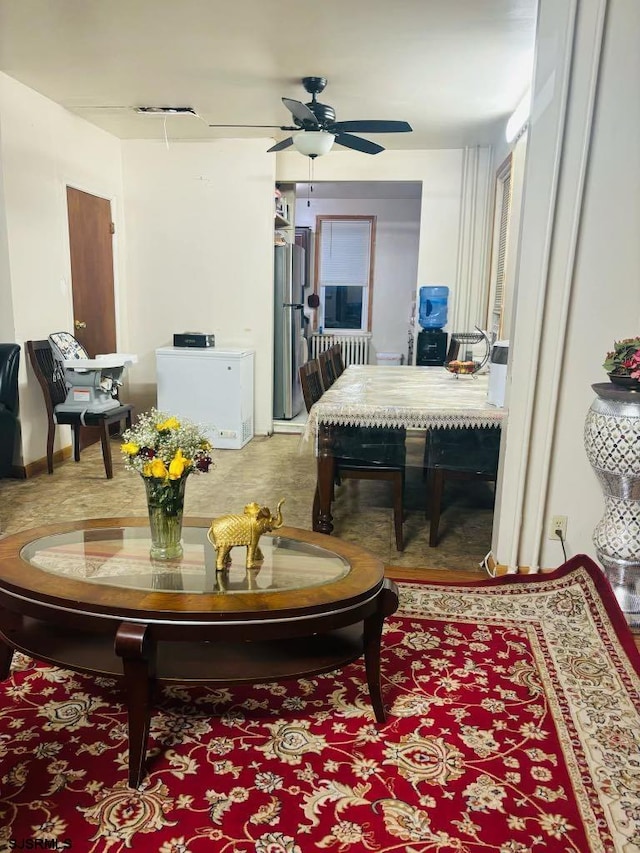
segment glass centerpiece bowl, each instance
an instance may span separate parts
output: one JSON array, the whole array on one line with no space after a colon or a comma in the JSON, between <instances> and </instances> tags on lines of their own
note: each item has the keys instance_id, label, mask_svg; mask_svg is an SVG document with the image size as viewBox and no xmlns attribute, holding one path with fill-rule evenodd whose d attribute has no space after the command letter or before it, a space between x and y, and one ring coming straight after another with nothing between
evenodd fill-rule
<instances>
[{"instance_id":1,"label":"glass centerpiece bowl","mask_svg":"<svg viewBox=\"0 0 640 853\"><path fill-rule=\"evenodd\" d=\"M607 373L611 382L629 390L640 390L640 337L635 337L614 342L614 349L607 354L603 367Z\"/></svg>"},{"instance_id":2,"label":"glass centerpiece bowl","mask_svg":"<svg viewBox=\"0 0 640 853\"><path fill-rule=\"evenodd\" d=\"M126 467L142 476L145 485L152 543L150 555L153 560L178 560L182 555L182 522L186 479L192 473L207 473L212 465L211 445L202 427L185 419L181 420L152 408L149 412L140 415L135 425L123 433L124 442L121 447Z\"/></svg>"}]
</instances>

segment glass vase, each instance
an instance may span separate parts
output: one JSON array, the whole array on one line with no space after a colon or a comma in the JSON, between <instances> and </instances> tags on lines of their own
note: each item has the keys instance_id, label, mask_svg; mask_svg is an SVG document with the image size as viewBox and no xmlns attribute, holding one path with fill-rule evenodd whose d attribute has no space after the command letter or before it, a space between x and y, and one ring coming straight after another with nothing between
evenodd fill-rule
<instances>
[{"instance_id":1,"label":"glass vase","mask_svg":"<svg viewBox=\"0 0 640 853\"><path fill-rule=\"evenodd\" d=\"M173 480L167 480L150 477L143 477L146 491L152 545L150 551L151 558L157 560L176 560L182 558L183 550L181 539L182 535L182 524L186 476Z\"/></svg>"}]
</instances>

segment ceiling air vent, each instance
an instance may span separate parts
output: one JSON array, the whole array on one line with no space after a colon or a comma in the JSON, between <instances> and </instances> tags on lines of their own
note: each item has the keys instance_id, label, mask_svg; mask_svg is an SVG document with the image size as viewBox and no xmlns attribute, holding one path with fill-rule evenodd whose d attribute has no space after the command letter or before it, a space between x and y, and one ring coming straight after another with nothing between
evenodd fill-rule
<instances>
[{"instance_id":1,"label":"ceiling air vent","mask_svg":"<svg viewBox=\"0 0 640 853\"><path fill-rule=\"evenodd\" d=\"M140 114L155 115L187 115L198 116L193 107L177 106L140 106L135 108L135 112Z\"/></svg>"}]
</instances>

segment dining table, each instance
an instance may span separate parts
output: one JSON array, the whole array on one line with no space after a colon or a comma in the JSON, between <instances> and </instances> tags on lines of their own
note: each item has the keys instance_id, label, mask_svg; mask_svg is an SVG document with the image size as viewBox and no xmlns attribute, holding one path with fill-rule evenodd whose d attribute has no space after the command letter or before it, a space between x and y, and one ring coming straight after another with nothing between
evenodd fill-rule
<instances>
[{"instance_id":1,"label":"dining table","mask_svg":"<svg viewBox=\"0 0 640 853\"><path fill-rule=\"evenodd\" d=\"M427 431L434 428L455 429L501 427L508 411L487 402L488 374L455 374L442 367L363 365L352 365L347 368L311 408L303 437L304 441L313 441L317 460L317 483L312 523L314 531L329 534L333 531L331 507L335 474L335 446L340 427L377 427L395 430Z\"/></svg>"}]
</instances>

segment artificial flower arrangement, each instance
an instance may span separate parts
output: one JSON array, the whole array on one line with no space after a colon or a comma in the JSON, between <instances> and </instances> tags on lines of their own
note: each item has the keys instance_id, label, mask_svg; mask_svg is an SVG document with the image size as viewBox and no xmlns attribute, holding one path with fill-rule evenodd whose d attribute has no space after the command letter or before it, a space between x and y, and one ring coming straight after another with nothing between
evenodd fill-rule
<instances>
[{"instance_id":1,"label":"artificial flower arrangement","mask_svg":"<svg viewBox=\"0 0 640 853\"><path fill-rule=\"evenodd\" d=\"M185 419L181 420L152 408L148 413L141 414L134 426L123 433L124 442L121 447L126 467L140 474L145 480L149 502L161 507L167 514L173 514L182 509L182 499L185 479L191 473L207 473L212 465L211 451L212 447L201 427Z\"/></svg>"},{"instance_id":2,"label":"artificial flower arrangement","mask_svg":"<svg viewBox=\"0 0 640 853\"><path fill-rule=\"evenodd\" d=\"M633 379L640 380L640 337L636 337L614 342L614 350L607 353L606 359L603 366L607 373L615 377L629 377Z\"/></svg>"}]
</instances>

